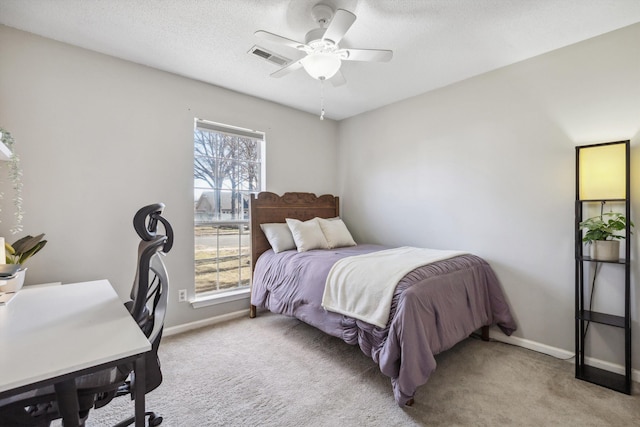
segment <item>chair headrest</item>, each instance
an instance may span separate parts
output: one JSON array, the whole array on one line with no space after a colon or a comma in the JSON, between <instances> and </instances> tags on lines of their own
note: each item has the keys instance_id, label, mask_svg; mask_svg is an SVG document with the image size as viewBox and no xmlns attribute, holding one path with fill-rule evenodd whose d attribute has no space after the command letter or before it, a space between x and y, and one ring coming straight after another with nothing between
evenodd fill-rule
<instances>
[{"instance_id":1,"label":"chair headrest","mask_svg":"<svg viewBox=\"0 0 640 427\"><path fill-rule=\"evenodd\" d=\"M165 206L163 203L157 203L141 207L134 216L133 222L134 228L141 239L145 241L152 241L157 235L158 222L162 222L165 232L167 238L162 250L164 253L168 253L171 249L173 245L173 231L169 222L161 215Z\"/></svg>"}]
</instances>

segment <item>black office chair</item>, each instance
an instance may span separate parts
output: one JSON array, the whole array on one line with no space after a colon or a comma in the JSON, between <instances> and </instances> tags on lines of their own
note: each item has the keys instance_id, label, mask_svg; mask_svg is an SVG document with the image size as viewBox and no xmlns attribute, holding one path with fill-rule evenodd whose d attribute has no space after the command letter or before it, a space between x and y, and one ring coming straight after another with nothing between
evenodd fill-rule
<instances>
[{"instance_id":1,"label":"black office chair","mask_svg":"<svg viewBox=\"0 0 640 427\"><path fill-rule=\"evenodd\" d=\"M148 393L158 387L162 381L162 375L157 354L162 334L166 310L169 281L166 270L160 254L169 252L173 244L173 230L168 221L161 216L165 204L159 203L141 208L135 215L133 222L134 228L142 240L139 244L137 268L131 294L131 301L124 304L149 340L152 346L151 351L145 354L145 389ZM133 398L134 383L133 363L126 363L113 368L77 377L75 381L78 395L80 425L84 425L89 413L90 409L103 407L115 397L129 395ZM0 400L0 426L49 426L52 420L61 418L60 406L53 385ZM149 426L158 426L163 419L152 412L147 412ZM134 416L115 426L121 427L134 423ZM166 235L157 234L158 222L162 223Z\"/></svg>"}]
</instances>

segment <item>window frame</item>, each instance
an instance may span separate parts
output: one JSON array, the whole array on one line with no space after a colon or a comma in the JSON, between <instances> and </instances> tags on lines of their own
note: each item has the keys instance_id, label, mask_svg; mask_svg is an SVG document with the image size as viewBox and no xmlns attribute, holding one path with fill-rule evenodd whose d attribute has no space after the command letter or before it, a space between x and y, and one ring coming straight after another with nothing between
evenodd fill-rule
<instances>
[{"instance_id":1,"label":"window frame","mask_svg":"<svg viewBox=\"0 0 640 427\"><path fill-rule=\"evenodd\" d=\"M265 132L229 125L198 118L194 118L193 134L194 138L194 152L193 156L194 168L194 181L193 185L194 197L194 221L193 225L194 235L194 279L192 292L194 297L191 301L191 305L195 308L224 303L249 297L251 282L251 276L249 276L249 285L245 286L209 292L196 292L196 252L195 231L197 226L195 206L198 200L196 196L198 189L203 190L204 187L197 187L195 175L196 148L195 136L197 130L220 133L228 135L251 139L257 142L259 171L258 176L257 189L243 188L242 183L236 191L243 195L256 194L266 189L266 136ZM216 218L211 222L230 222L222 218ZM250 225L250 214L247 210L246 222ZM219 190L226 191L223 186L219 185ZM245 222L244 217L239 222ZM250 241L249 243L249 255L250 253Z\"/></svg>"}]
</instances>

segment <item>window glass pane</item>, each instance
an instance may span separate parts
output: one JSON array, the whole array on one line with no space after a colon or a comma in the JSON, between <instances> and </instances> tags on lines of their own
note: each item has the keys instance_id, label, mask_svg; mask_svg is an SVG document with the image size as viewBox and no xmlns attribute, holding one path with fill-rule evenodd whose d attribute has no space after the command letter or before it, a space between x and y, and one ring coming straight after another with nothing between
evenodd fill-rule
<instances>
[{"instance_id":1,"label":"window glass pane","mask_svg":"<svg viewBox=\"0 0 640 427\"><path fill-rule=\"evenodd\" d=\"M227 291L250 286L250 238L248 224L243 224L219 223L196 225L195 260L196 293L203 293Z\"/></svg>"},{"instance_id":2,"label":"window glass pane","mask_svg":"<svg viewBox=\"0 0 640 427\"><path fill-rule=\"evenodd\" d=\"M196 295L214 292L222 292L250 286L250 259L249 204L250 194L262 191L263 156L264 140L255 138L262 133L198 121L194 133L194 212Z\"/></svg>"}]
</instances>

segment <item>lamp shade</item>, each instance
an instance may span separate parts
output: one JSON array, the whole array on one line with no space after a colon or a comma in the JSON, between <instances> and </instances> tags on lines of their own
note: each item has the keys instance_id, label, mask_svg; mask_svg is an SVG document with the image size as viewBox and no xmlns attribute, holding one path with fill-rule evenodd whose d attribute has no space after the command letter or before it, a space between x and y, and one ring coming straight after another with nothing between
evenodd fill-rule
<instances>
[{"instance_id":1,"label":"lamp shade","mask_svg":"<svg viewBox=\"0 0 640 427\"><path fill-rule=\"evenodd\" d=\"M320 80L329 79L335 75L341 66L341 60L334 55L326 53L311 53L302 60L302 64L307 73L314 78Z\"/></svg>"},{"instance_id":2,"label":"lamp shade","mask_svg":"<svg viewBox=\"0 0 640 427\"><path fill-rule=\"evenodd\" d=\"M584 200L622 199L626 198L626 145L623 143L617 143L582 147L579 151L579 199Z\"/></svg>"}]
</instances>

